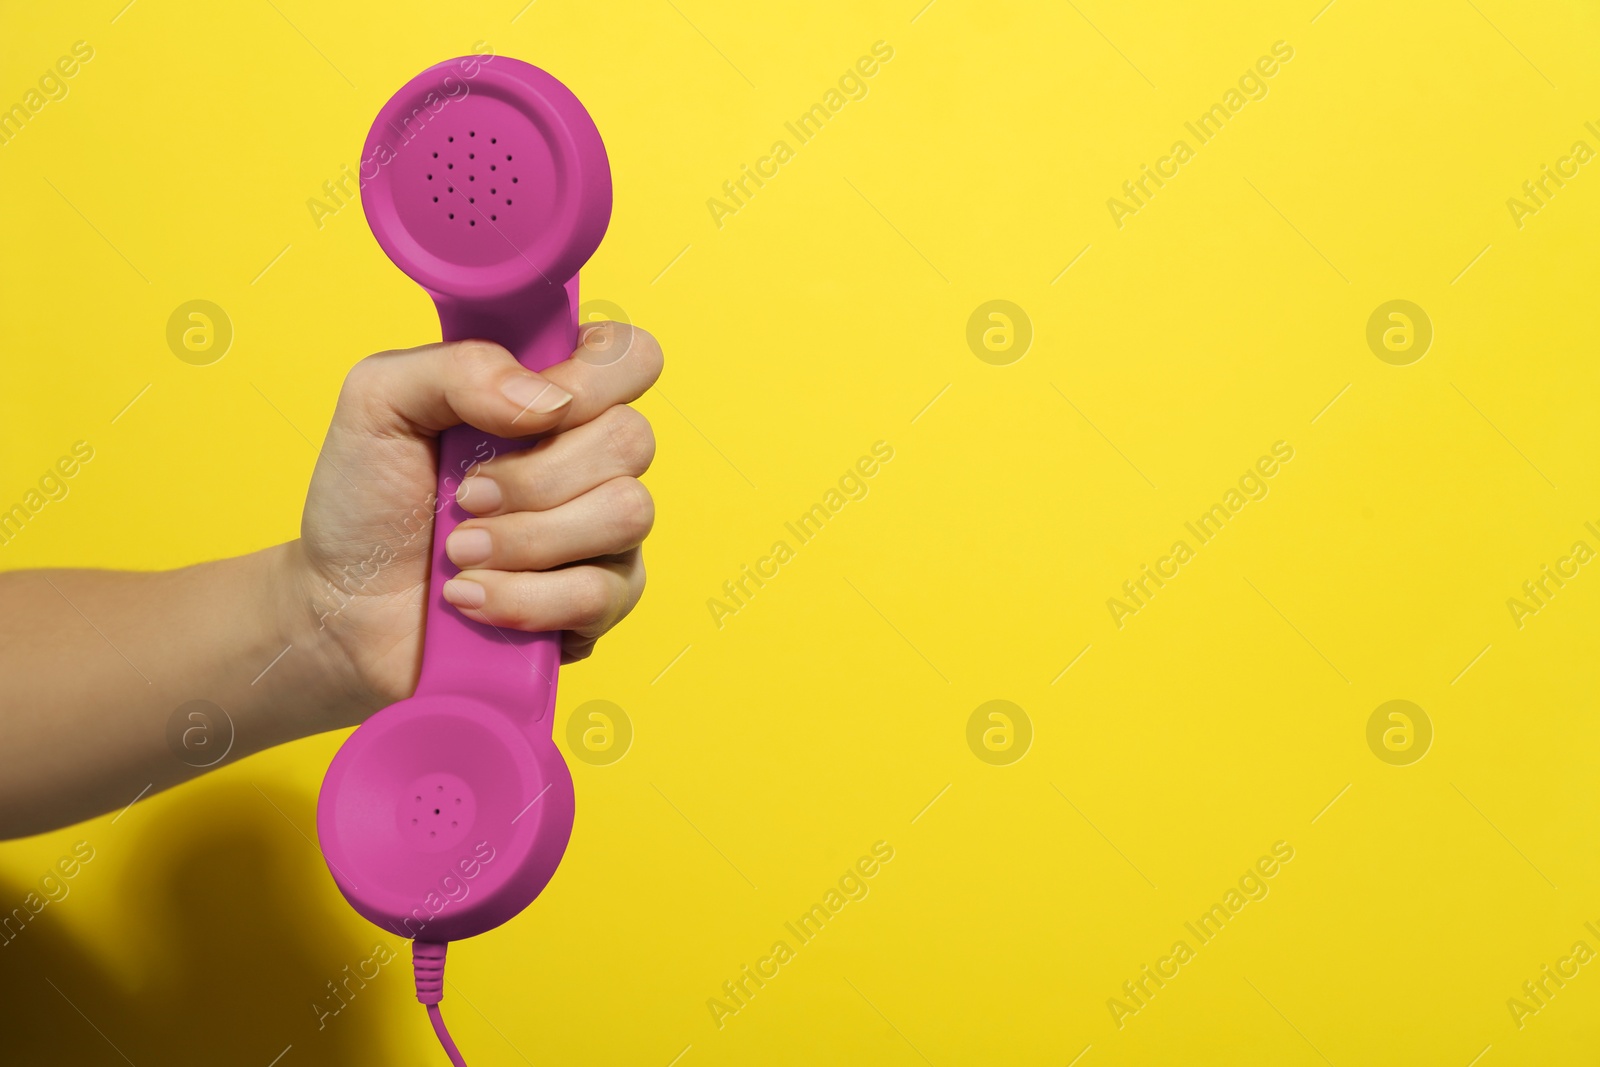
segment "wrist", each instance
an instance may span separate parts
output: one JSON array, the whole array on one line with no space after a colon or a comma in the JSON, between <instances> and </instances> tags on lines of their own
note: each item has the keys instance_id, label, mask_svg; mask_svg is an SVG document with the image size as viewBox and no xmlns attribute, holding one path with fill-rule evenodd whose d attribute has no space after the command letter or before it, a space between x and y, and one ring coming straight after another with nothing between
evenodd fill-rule
<instances>
[{"instance_id":1,"label":"wrist","mask_svg":"<svg viewBox=\"0 0 1600 1067\"><path fill-rule=\"evenodd\" d=\"M329 623L330 612L320 586L326 584L311 564L298 539L262 551L270 610L282 647L293 648L284 658L295 657L294 676L296 700L301 704L296 713L305 716L306 734L356 725L386 703L365 684L352 656Z\"/></svg>"}]
</instances>

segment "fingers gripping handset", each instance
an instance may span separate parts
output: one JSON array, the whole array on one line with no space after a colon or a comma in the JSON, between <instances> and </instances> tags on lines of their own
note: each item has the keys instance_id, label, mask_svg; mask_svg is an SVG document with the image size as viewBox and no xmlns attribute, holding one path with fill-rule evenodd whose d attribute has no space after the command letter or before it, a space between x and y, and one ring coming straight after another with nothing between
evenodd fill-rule
<instances>
[{"instance_id":1,"label":"fingers gripping handset","mask_svg":"<svg viewBox=\"0 0 1600 1067\"><path fill-rule=\"evenodd\" d=\"M469 620L444 601L440 589L457 571L444 555L445 538L467 515L455 501L455 489L476 464L526 445L462 425L444 431L440 440L438 486L422 669L415 695L378 712L354 732L334 758L320 791L317 821L321 847L336 884L360 915L415 944L419 994L456 1061L437 1014L444 943L485 932L515 916L538 895L555 871L570 837L574 803L571 776L551 736L561 635L505 631ZM366 141L361 168L363 206L373 234L389 258L433 297L445 341L480 338L502 344L529 370L542 370L568 358L576 345L577 273L604 236L611 209L610 172L603 144L592 119L569 89L537 67L505 57L474 56L439 64L408 82L381 110Z\"/></svg>"}]
</instances>

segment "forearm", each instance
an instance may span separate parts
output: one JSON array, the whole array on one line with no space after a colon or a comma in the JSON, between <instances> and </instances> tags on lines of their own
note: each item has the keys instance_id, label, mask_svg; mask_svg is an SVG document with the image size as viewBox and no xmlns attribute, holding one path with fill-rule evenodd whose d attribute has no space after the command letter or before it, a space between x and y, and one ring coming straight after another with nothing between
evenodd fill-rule
<instances>
[{"instance_id":1,"label":"forearm","mask_svg":"<svg viewBox=\"0 0 1600 1067\"><path fill-rule=\"evenodd\" d=\"M353 721L349 693L307 601L299 570L297 541L245 556L167 572L138 573L88 570L39 570L0 574L0 677L6 681L0 709L0 838L38 833L123 807L134 800L270 746ZM207 726L178 710L191 701L206 701L221 709Z\"/></svg>"}]
</instances>

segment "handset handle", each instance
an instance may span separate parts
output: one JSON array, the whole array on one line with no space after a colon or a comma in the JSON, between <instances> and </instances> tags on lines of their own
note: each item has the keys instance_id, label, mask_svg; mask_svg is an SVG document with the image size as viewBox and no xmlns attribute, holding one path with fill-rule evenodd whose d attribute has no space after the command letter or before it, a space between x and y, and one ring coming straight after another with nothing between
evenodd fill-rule
<instances>
[{"instance_id":1,"label":"handset handle","mask_svg":"<svg viewBox=\"0 0 1600 1067\"><path fill-rule=\"evenodd\" d=\"M471 516L455 500L456 489L477 465L493 457L526 448L531 442L502 438L463 424L441 434L434 530L421 670L416 695L470 695L507 711L519 722L539 723L553 712L560 655L560 632L530 633L485 625L469 619L443 599L442 585L460 571L445 555L445 541L458 524ZM578 276L572 277L564 287L542 286L531 294L525 292L491 306L461 304L442 294L435 294L444 340L484 339L503 345L529 370L542 371L569 358L577 344Z\"/></svg>"}]
</instances>

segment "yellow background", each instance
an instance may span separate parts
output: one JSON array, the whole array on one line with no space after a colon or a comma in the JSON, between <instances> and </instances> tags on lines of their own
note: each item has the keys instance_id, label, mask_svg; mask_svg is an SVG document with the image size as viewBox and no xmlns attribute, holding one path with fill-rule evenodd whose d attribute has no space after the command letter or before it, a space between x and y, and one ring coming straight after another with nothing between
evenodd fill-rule
<instances>
[{"instance_id":1,"label":"yellow background","mask_svg":"<svg viewBox=\"0 0 1600 1067\"><path fill-rule=\"evenodd\" d=\"M790 8L713 2L349 5L101 0L3 6L0 103L12 104L80 38L96 55L0 154L7 241L0 262L2 504L9 506L77 439L95 458L0 556L0 566L174 567L294 537L304 489L343 374L361 355L438 336L429 301L380 254L354 204L316 227L305 203L355 158L376 108L417 69L483 42L560 76L594 113L616 172L616 213L583 286L659 336L669 359L660 389L640 402L660 437L650 589L637 612L563 681L556 727L592 698L624 707L637 736L619 763L574 766L580 813L570 852L546 895L510 925L452 950L445 1011L470 1063L718 1064L1540 1064L1591 1062L1600 1027L1600 966L1590 964L1520 1030L1505 1003L1600 922L1594 791L1597 574L1592 563L1519 631L1505 602L1599 523L1593 301L1600 165L1591 163L1519 230L1505 202L1600 122L1593 5L1475 0L1131 5L872 2ZM385 937L346 909L313 846L315 791L341 734L268 752L91 824L0 847L0 903L9 910L76 840L97 850L70 890L0 952L0 1058L38 1064L442 1064L401 956L319 1032L312 1003ZM706 603L880 439L895 457L745 608L717 629ZM1106 1005L1280 839L1296 850L1269 887L1120 1030ZM1296 457L1121 630L1105 605L1279 439ZM722 1030L706 1005L880 839L895 859ZM1105 205L1281 39L1295 58L1122 229ZM881 39L895 57L720 230L705 204ZM225 307L237 336L220 363L190 367L166 348L167 316L191 298ZM1367 717L1391 698L1422 706L1436 734L1421 762L1391 767L1367 748ZM1392 298L1424 307L1436 337L1419 363L1392 367L1367 348L1367 317ZM1020 361L991 366L967 347L967 318L992 298L1025 308L1035 339ZM1023 707L1035 736L1021 761L993 767L967 747L968 716L994 698Z\"/></svg>"}]
</instances>

